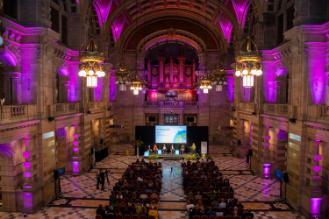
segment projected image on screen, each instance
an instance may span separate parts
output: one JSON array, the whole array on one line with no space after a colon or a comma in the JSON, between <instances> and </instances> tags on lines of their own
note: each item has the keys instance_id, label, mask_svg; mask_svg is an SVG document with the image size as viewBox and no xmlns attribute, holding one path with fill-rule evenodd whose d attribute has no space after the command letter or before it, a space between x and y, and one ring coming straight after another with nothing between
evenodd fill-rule
<instances>
[{"instance_id":1,"label":"projected image on screen","mask_svg":"<svg viewBox=\"0 0 329 219\"><path fill-rule=\"evenodd\" d=\"M156 143L163 143L180 144L184 144L187 142L186 138L187 135L186 126L156 126L155 134L156 138Z\"/></svg>"}]
</instances>

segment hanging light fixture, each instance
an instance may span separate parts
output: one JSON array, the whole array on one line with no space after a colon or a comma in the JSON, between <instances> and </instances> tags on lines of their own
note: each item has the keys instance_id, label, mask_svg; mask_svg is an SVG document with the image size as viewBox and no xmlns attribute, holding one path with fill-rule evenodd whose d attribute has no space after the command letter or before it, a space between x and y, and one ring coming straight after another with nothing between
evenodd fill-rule
<instances>
[{"instance_id":1,"label":"hanging light fixture","mask_svg":"<svg viewBox=\"0 0 329 219\"><path fill-rule=\"evenodd\" d=\"M212 81L207 77L206 77L202 79L201 78L199 88L204 92L202 93L207 94L210 92L208 91L212 89Z\"/></svg>"},{"instance_id":2,"label":"hanging light fixture","mask_svg":"<svg viewBox=\"0 0 329 219\"><path fill-rule=\"evenodd\" d=\"M217 68L213 70L212 75L212 81L214 86L215 84L215 90L216 92L220 92L223 91L223 86L227 84L225 76L225 72L223 68L219 66Z\"/></svg>"},{"instance_id":3,"label":"hanging light fixture","mask_svg":"<svg viewBox=\"0 0 329 219\"><path fill-rule=\"evenodd\" d=\"M247 37L243 42L238 56L236 57L235 72L235 76L238 77L242 77L243 85L243 87L250 88L254 86L255 77L261 76L263 74L261 62L261 57L257 49L257 47L250 37Z\"/></svg>"},{"instance_id":4,"label":"hanging light fixture","mask_svg":"<svg viewBox=\"0 0 329 219\"><path fill-rule=\"evenodd\" d=\"M140 91L142 91L143 87L143 82L141 80L137 79L136 79L131 82L130 91L131 89L134 95L139 95Z\"/></svg>"},{"instance_id":5,"label":"hanging light fixture","mask_svg":"<svg viewBox=\"0 0 329 219\"><path fill-rule=\"evenodd\" d=\"M87 87L92 88L98 87L97 86L97 82L98 78L106 77L103 68L105 58L103 57L102 53L98 52L97 47L95 42L92 38L91 40L89 40L88 44L85 50L80 52L80 67L79 76L81 77L85 77L87 82Z\"/></svg>"},{"instance_id":6,"label":"hanging light fixture","mask_svg":"<svg viewBox=\"0 0 329 219\"><path fill-rule=\"evenodd\" d=\"M116 84L118 84L120 92L121 91L126 91L127 89L127 85L131 84L130 83L130 79L129 81L130 76L128 68L121 62L118 67L116 73Z\"/></svg>"},{"instance_id":7,"label":"hanging light fixture","mask_svg":"<svg viewBox=\"0 0 329 219\"><path fill-rule=\"evenodd\" d=\"M86 78L87 86L89 88L93 88L97 87L97 82L99 77L100 78L105 77L106 73L104 71L104 62L105 58L103 54L104 53L99 52L98 49L97 45L94 38L88 36L89 39L85 47L85 48L80 51L80 69L78 75L81 77ZM94 33L94 29L95 23L94 18L91 14L90 18L91 16L89 23L91 26L89 35L93 35Z\"/></svg>"}]
</instances>

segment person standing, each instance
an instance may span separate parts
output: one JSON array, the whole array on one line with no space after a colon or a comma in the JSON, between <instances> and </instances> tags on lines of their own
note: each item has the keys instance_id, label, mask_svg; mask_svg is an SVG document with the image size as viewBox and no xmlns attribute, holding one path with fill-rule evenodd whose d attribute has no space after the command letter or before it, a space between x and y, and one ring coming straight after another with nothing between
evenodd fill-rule
<instances>
[{"instance_id":1,"label":"person standing","mask_svg":"<svg viewBox=\"0 0 329 219\"><path fill-rule=\"evenodd\" d=\"M105 185L105 172L101 171L100 174L100 180L101 186L101 190L104 191L105 187L104 189Z\"/></svg>"},{"instance_id":2,"label":"person standing","mask_svg":"<svg viewBox=\"0 0 329 219\"><path fill-rule=\"evenodd\" d=\"M96 189L99 189L99 186L101 182L100 175L100 170L96 175L96 181L97 185L96 183Z\"/></svg>"},{"instance_id":3,"label":"person standing","mask_svg":"<svg viewBox=\"0 0 329 219\"><path fill-rule=\"evenodd\" d=\"M171 146L170 152L171 150L171 154L172 156L175 152L175 149L173 143Z\"/></svg>"},{"instance_id":4,"label":"person standing","mask_svg":"<svg viewBox=\"0 0 329 219\"><path fill-rule=\"evenodd\" d=\"M110 171L111 170L107 169L105 171L106 181L107 179L108 189L110 187L110 183L109 179Z\"/></svg>"}]
</instances>

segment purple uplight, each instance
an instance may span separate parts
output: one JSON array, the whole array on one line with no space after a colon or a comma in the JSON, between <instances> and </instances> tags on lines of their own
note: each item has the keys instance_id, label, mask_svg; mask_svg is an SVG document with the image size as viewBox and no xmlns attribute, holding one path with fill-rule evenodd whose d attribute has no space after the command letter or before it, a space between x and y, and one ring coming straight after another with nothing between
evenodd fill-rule
<instances>
[{"instance_id":1,"label":"purple uplight","mask_svg":"<svg viewBox=\"0 0 329 219\"><path fill-rule=\"evenodd\" d=\"M241 26L242 27L244 27L246 18L248 12L249 6L249 1L245 0L232 0L232 4L237 18L238 22Z\"/></svg>"},{"instance_id":2,"label":"purple uplight","mask_svg":"<svg viewBox=\"0 0 329 219\"><path fill-rule=\"evenodd\" d=\"M233 29L233 25L229 19L228 19L224 16L220 16L219 19L219 25L222 31L224 37L228 43L230 43L232 30Z\"/></svg>"},{"instance_id":3,"label":"purple uplight","mask_svg":"<svg viewBox=\"0 0 329 219\"><path fill-rule=\"evenodd\" d=\"M97 81L97 86L98 87L94 88L94 101L102 101L103 97L103 80L102 78L98 78Z\"/></svg>"},{"instance_id":4,"label":"purple uplight","mask_svg":"<svg viewBox=\"0 0 329 219\"><path fill-rule=\"evenodd\" d=\"M27 210L31 210L33 206L33 194L30 192L23 192L23 204L25 209Z\"/></svg>"},{"instance_id":5,"label":"purple uplight","mask_svg":"<svg viewBox=\"0 0 329 219\"><path fill-rule=\"evenodd\" d=\"M228 76L226 77L227 83L227 93L228 101L231 103L235 102L234 101L234 79L233 75Z\"/></svg>"},{"instance_id":6,"label":"purple uplight","mask_svg":"<svg viewBox=\"0 0 329 219\"><path fill-rule=\"evenodd\" d=\"M15 66L17 65L17 61L16 57L10 50L6 49L6 50L0 53L0 61L6 66Z\"/></svg>"},{"instance_id":7,"label":"purple uplight","mask_svg":"<svg viewBox=\"0 0 329 219\"><path fill-rule=\"evenodd\" d=\"M65 61L65 62L61 69L60 70L67 74L67 77L69 77L68 86L67 97L69 102L76 102L80 100L80 82L79 77L77 73L79 72L79 62L77 61ZM76 51L71 50L67 50L66 55L73 58L77 58L79 55L80 54Z\"/></svg>"},{"instance_id":8,"label":"purple uplight","mask_svg":"<svg viewBox=\"0 0 329 219\"><path fill-rule=\"evenodd\" d=\"M25 151L24 153L23 151L23 156L27 161L30 157L30 152L29 151Z\"/></svg>"},{"instance_id":9,"label":"purple uplight","mask_svg":"<svg viewBox=\"0 0 329 219\"><path fill-rule=\"evenodd\" d=\"M124 23L121 18L116 18L116 20L114 20L114 21L111 25L111 27L113 35L114 41L118 41L120 37L123 30L124 24Z\"/></svg>"},{"instance_id":10,"label":"purple uplight","mask_svg":"<svg viewBox=\"0 0 329 219\"><path fill-rule=\"evenodd\" d=\"M38 59L39 49L37 45L31 44L32 45L27 45L23 47L21 47L21 57L25 57L21 60L21 64L22 90L24 91L24 95L22 95L22 103L33 103L35 99L35 91L36 87L35 87L33 82L34 82L38 81L37 76L38 69L38 65L36 63Z\"/></svg>"},{"instance_id":11,"label":"purple uplight","mask_svg":"<svg viewBox=\"0 0 329 219\"><path fill-rule=\"evenodd\" d=\"M271 164L267 163L268 164L263 164L263 177L266 179L270 178L271 172Z\"/></svg>"},{"instance_id":12,"label":"purple uplight","mask_svg":"<svg viewBox=\"0 0 329 219\"><path fill-rule=\"evenodd\" d=\"M242 100L245 102L251 102L252 98L253 88L248 88L244 87L240 90L243 92L242 95Z\"/></svg>"},{"instance_id":13,"label":"purple uplight","mask_svg":"<svg viewBox=\"0 0 329 219\"><path fill-rule=\"evenodd\" d=\"M109 87L110 85L109 92L109 99L111 102L115 101L117 93L116 78L114 72L111 72L110 76L110 80Z\"/></svg>"},{"instance_id":14,"label":"purple uplight","mask_svg":"<svg viewBox=\"0 0 329 219\"><path fill-rule=\"evenodd\" d=\"M320 214L321 210L321 206L322 198L311 198L310 203L310 212L312 216L316 216Z\"/></svg>"},{"instance_id":15,"label":"purple uplight","mask_svg":"<svg viewBox=\"0 0 329 219\"><path fill-rule=\"evenodd\" d=\"M94 0L93 2L93 6L97 14L99 25L101 27L103 27L111 11L112 5L113 0Z\"/></svg>"},{"instance_id":16,"label":"purple uplight","mask_svg":"<svg viewBox=\"0 0 329 219\"><path fill-rule=\"evenodd\" d=\"M29 162L24 162L23 165L25 169L30 169L31 167L31 163Z\"/></svg>"},{"instance_id":17,"label":"purple uplight","mask_svg":"<svg viewBox=\"0 0 329 219\"><path fill-rule=\"evenodd\" d=\"M31 178L32 177L32 173L30 172L25 172L23 174L25 179L26 178Z\"/></svg>"},{"instance_id":18,"label":"purple uplight","mask_svg":"<svg viewBox=\"0 0 329 219\"><path fill-rule=\"evenodd\" d=\"M13 152L11 146L10 148L10 144L0 144L0 155L4 156L8 158L9 158L13 156Z\"/></svg>"},{"instance_id":19,"label":"purple uplight","mask_svg":"<svg viewBox=\"0 0 329 219\"><path fill-rule=\"evenodd\" d=\"M264 94L264 98L267 103L275 103L277 100L277 83L276 79L277 75L277 63L273 61L264 61L263 64L263 73L264 71L263 78L263 84Z\"/></svg>"},{"instance_id":20,"label":"purple uplight","mask_svg":"<svg viewBox=\"0 0 329 219\"><path fill-rule=\"evenodd\" d=\"M66 137L66 132L64 127L60 128L56 130L56 135L57 137L62 138Z\"/></svg>"},{"instance_id":21,"label":"purple uplight","mask_svg":"<svg viewBox=\"0 0 329 219\"><path fill-rule=\"evenodd\" d=\"M319 173L321 170L322 169L321 166L313 166L313 168L312 168L314 172Z\"/></svg>"},{"instance_id":22,"label":"purple uplight","mask_svg":"<svg viewBox=\"0 0 329 219\"><path fill-rule=\"evenodd\" d=\"M79 172L79 169L80 165L79 161L73 161L72 164L72 172L76 174L80 173Z\"/></svg>"},{"instance_id":23,"label":"purple uplight","mask_svg":"<svg viewBox=\"0 0 329 219\"><path fill-rule=\"evenodd\" d=\"M326 48L325 43L315 43L309 42L305 44L308 46L308 64L309 80L309 84L311 92L312 102L314 104L325 104L326 100L326 85L327 81L326 74Z\"/></svg>"}]
</instances>

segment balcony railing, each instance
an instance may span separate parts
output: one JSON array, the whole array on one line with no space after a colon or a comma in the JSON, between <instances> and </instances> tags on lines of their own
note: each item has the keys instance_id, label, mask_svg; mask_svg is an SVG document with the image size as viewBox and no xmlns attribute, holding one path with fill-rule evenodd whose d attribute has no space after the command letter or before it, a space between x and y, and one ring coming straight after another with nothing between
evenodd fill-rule
<instances>
[{"instance_id":1,"label":"balcony railing","mask_svg":"<svg viewBox=\"0 0 329 219\"><path fill-rule=\"evenodd\" d=\"M88 110L93 113L96 112L100 112L105 110L105 106L104 102L91 102L89 103L88 104Z\"/></svg>"},{"instance_id":2,"label":"balcony railing","mask_svg":"<svg viewBox=\"0 0 329 219\"><path fill-rule=\"evenodd\" d=\"M256 112L256 105L253 103L239 103L238 105L239 111L242 111L253 112L251 113Z\"/></svg>"},{"instance_id":3,"label":"balcony railing","mask_svg":"<svg viewBox=\"0 0 329 219\"><path fill-rule=\"evenodd\" d=\"M264 104L264 113L267 114L277 115L284 116L289 116L289 105L287 104Z\"/></svg>"},{"instance_id":4,"label":"balcony railing","mask_svg":"<svg viewBox=\"0 0 329 219\"><path fill-rule=\"evenodd\" d=\"M79 112L80 103L59 103L55 105L55 110L54 114L57 115L61 115L77 113Z\"/></svg>"},{"instance_id":5,"label":"balcony railing","mask_svg":"<svg viewBox=\"0 0 329 219\"><path fill-rule=\"evenodd\" d=\"M5 105L0 108L0 121L1 123L14 122L19 121L36 119L37 117L37 109L36 105Z\"/></svg>"},{"instance_id":6,"label":"balcony railing","mask_svg":"<svg viewBox=\"0 0 329 219\"><path fill-rule=\"evenodd\" d=\"M308 119L317 120L322 120L329 121L329 106L325 105L309 105L307 115L308 113Z\"/></svg>"},{"instance_id":7,"label":"balcony railing","mask_svg":"<svg viewBox=\"0 0 329 219\"><path fill-rule=\"evenodd\" d=\"M145 106L148 106L153 107L151 106L158 107L178 107L176 108L192 106L197 106L197 102L195 101L187 101L165 100L161 100L163 101L151 102L145 102Z\"/></svg>"}]
</instances>

